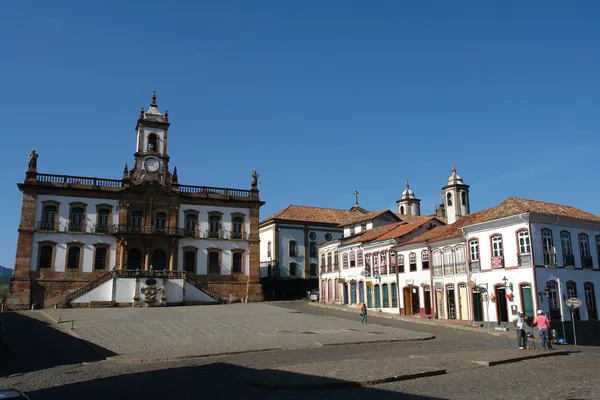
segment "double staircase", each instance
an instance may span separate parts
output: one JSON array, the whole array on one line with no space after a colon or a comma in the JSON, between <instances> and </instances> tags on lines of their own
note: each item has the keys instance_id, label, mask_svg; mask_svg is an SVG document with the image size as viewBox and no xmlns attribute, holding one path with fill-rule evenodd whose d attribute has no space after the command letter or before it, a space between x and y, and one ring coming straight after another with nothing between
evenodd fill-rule
<instances>
[{"instance_id":1,"label":"double staircase","mask_svg":"<svg viewBox=\"0 0 600 400\"><path fill-rule=\"evenodd\" d=\"M182 279L189 284L195 287L215 300L218 304L222 304L227 301L217 293L209 289L208 285L202 282L195 276L181 271L151 270L149 271L116 270L105 273L94 280L71 292L55 303L55 308L68 308L71 302L75 299L89 292L103 284L111 280L122 278L153 278Z\"/></svg>"}]
</instances>

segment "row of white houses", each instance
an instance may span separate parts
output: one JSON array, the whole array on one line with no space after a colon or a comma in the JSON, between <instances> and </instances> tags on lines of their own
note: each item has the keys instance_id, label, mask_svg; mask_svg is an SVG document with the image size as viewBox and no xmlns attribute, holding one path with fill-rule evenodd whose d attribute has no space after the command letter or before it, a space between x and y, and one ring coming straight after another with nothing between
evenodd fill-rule
<instances>
[{"instance_id":1,"label":"row of white houses","mask_svg":"<svg viewBox=\"0 0 600 400\"><path fill-rule=\"evenodd\" d=\"M436 218L411 224L391 224L405 227L379 231L324 243L319 246L321 301L343 304L366 304L369 309L432 318L507 323L521 310L533 317L537 309L545 310L552 318L571 319L565 300L576 297L584 303L573 315L579 320L598 320L596 289L600 283L600 217L571 207L510 197L495 207L461 217L452 224L444 225Z\"/></svg>"}]
</instances>

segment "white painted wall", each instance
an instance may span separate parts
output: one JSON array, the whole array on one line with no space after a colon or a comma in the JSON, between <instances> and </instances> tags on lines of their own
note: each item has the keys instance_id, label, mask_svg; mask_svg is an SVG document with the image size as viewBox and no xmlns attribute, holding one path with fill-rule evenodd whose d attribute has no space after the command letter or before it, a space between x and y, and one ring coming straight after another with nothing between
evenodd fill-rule
<instances>
[{"instance_id":1,"label":"white painted wall","mask_svg":"<svg viewBox=\"0 0 600 400\"><path fill-rule=\"evenodd\" d=\"M122 303L132 302L135 294L135 279L125 278L118 278L117 281L116 294L115 301Z\"/></svg>"},{"instance_id":2,"label":"white painted wall","mask_svg":"<svg viewBox=\"0 0 600 400\"><path fill-rule=\"evenodd\" d=\"M36 202L35 221L36 228L39 222L43 220L43 210L42 203L46 201L54 201L59 203L59 215L58 222L60 231L67 231L70 217L70 203L82 203L87 205L84 225L88 234L93 232L93 228L97 221L97 205L108 205L112 206L112 224L118 224L118 200L100 199L73 197L59 196L39 195ZM74 235L81 235L84 233L70 233Z\"/></svg>"},{"instance_id":3,"label":"white painted wall","mask_svg":"<svg viewBox=\"0 0 600 400\"><path fill-rule=\"evenodd\" d=\"M223 232L227 233L232 232L233 228L232 223L232 214L244 214L244 232L248 235L250 231L250 223L249 221L250 209L246 208L226 207L191 205L183 204L180 206L179 217L180 228L185 228L185 215L186 211L193 211L198 212L198 228L200 232L206 232L209 230L208 213L211 212L218 212L222 213L222 220L221 220Z\"/></svg>"},{"instance_id":4,"label":"white painted wall","mask_svg":"<svg viewBox=\"0 0 600 400\"><path fill-rule=\"evenodd\" d=\"M249 261L248 242L244 241L230 240L205 240L184 238L179 241L179 260L177 270L184 270L184 252L183 248L189 246L198 248L196 261L197 263L196 274L207 274L208 266L208 249L215 248L221 249L221 275L232 275L232 256L233 250L239 249L244 250L243 265L243 274L248 276L249 266Z\"/></svg>"},{"instance_id":5,"label":"white painted wall","mask_svg":"<svg viewBox=\"0 0 600 400\"><path fill-rule=\"evenodd\" d=\"M205 293L201 291L194 286L189 284L190 283L186 283L186 301L196 301L216 303L216 301Z\"/></svg>"},{"instance_id":6,"label":"white painted wall","mask_svg":"<svg viewBox=\"0 0 600 400\"><path fill-rule=\"evenodd\" d=\"M168 279L167 282L167 303L180 303L184 301L183 285L187 283L182 279Z\"/></svg>"},{"instance_id":7,"label":"white painted wall","mask_svg":"<svg viewBox=\"0 0 600 400\"><path fill-rule=\"evenodd\" d=\"M105 301L112 301L112 287L113 283L112 279L111 279L78 298L71 301L74 303L83 303Z\"/></svg>"},{"instance_id":8,"label":"white painted wall","mask_svg":"<svg viewBox=\"0 0 600 400\"><path fill-rule=\"evenodd\" d=\"M581 269L582 265L581 258L581 253L579 245L578 236L581 232L588 235L590 251L593 261L593 269L599 269L599 261L596 240L596 236L600 234L600 230L571 226L547 224L535 222L531 222L531 227L534 239L533 244L534 258L536 265L544 265L544 261L542 241L542 229L549 229L551 230L556 252L557 265L563 266L563 250L561 244L561 231L567 231L570 233L573 253L576 267Z\"/></svg>"},{"instance_id":9,"label":"white painted wall","mask_svg":"<svg viewBox=\"0 0 600 400\"><path fill-rule=\"evenodd\" d=\"M481 265L481 270L491 270L491 260L492 254L491 237L497 234L501 234L503 247L504 259L504 268L518 267L517 230L522 229L529 229L528 222L523 221L521 222L512 224L507 226L492 228L487 228L468 233L466 236L468 242L473 239L478 239ZM530 234L530 244L531 242L531 232Z\"/></svg>"},{"instance_id":10,"label":"white painted wall","mask_svg":"<svg viewBox=\"0 0 600 400\"><path fill-rule=\"evenodd\" d=\"M157 150L160 154L164 154L164 145L165 141L164 138L165 132L163 129L159 129L154 127L146 127L139 130L138 133L138 140L140 131L143 133L142 148L137 148L137 152L143 152L147 151L148 141L148 137L150 133L154 133L158 136ZM139 141L135 144L139 143Z\"/></svg>"}]
</instances>

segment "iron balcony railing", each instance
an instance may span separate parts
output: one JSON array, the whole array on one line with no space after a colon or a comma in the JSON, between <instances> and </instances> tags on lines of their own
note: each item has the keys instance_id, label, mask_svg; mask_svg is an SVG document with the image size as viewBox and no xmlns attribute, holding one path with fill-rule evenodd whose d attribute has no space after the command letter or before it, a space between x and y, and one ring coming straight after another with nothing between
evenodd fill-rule
<instances>
[{"instance_id":1,"label":"iron balcony railing","mask_svg":"<svg viewBox=\"0 0 600 400\"><path fill-rule=\"evenodd\" d=\"M444 264L444 275L453 275L454 273L454 264Z\"/></svg>"},{"instance_id":2,"label":"iron balcony railing","mask_svg":"<svg viewBox=\"0 0 600 400\"><path fill-rule=\"evenodd\" d=\"M140 225L120 224L112 225L111 232L113 234L147 235L166 236L175 236L184 237L184 228L172 227L166 227L151 225Z\"/></svg>"},{"instance_id":3,"label":"iron balcony railing","mask_svg":"<svg viewBox=\"0 0 600 400\"><path fill-rule=\"evenodd\" d=\"M433 265L433 275L436 276L442 276L443 272L443 266L441 265Z\"/></svg>"},{"instance_id":4,"label":"iron balcony railing","mask_svg":"<svg viewBox=\"0 0 600 400\"><path fill-rule=\"evenodd\" d=\"M39 230L46 231L59 231L59 224L58 222L38 221L37 225L37 229Z\"/></svg>"},{"instance_id":5,"label":"iron balcony railing","mask_svg":"<svg viewBox=\"0 0 600 400\"><path fill-rule=\"evenodd\" d=\"M456 262L455 264L456 272L457 274L461 274L466 272L466 264L463 260L462 262Z\"/></svg>"},{"instance_id":6,"label":"iron balcony railing","mask_svg":"<svg viewBox=\"0 0 600 400\"><path fill-rule=\"evenodd\" d=\"M481 271L481 267L480 260L473 260L469 261L469 271L472 272L479 272Z\"/></svg>"},{"instance_id":7,"label":"iron balcony railing","mask_svg":"<svg viewBox=\"0 0 600 400\"><path fill-rule=\"evenodd\" d=\"M519 253L517 254L519 266L524 268L531 267L532 267L532 259L531 254L527 253Z\"/></svg>"}]
</instances>

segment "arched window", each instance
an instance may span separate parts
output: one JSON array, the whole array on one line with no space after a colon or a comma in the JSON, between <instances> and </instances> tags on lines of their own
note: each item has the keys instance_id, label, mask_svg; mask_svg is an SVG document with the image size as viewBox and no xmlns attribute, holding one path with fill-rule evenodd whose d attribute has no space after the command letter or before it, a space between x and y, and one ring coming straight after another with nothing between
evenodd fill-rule
<instances>
[{"instance_id":1,"label":"arched window","mask_svg":"<svg viewBox=\"0 0 600 400\"><path fill-rule=\"evenodd\" d=\"M576 283L573 281L567 281L566 284L567 298L577 297L577 290ZM575 308L573 314L575 320L580 320L580 315L579 308Z\"/></svg>"},{"instance_id":2,"label":"arched window","mask_svg":"<svg viewBox=\"0 0 600 400\"><path fill-rule=\"evenodd\" d=\"M467 195L466 191L462 191L461 194L461 198L462 206L467 206Z\"/></svg>"},{"instance_id":3,"label":"arched window","mask_svg":"<svg viewBox=\"0 0 600 400\"><path fill-rule=\"evenodd\" d=\"M492 253L492 257L502 257L503 255L503 247L502 236L500 235L495 235L491 237Z\"/></svg>"},{"instance_id":4,"label":"arched window","mask_svg":"<svg viewBox=\"0 0 600 400\"><path fill-rule=\"evenodd\" d=\"M363 250L358 250L357 253L357 265L359 268L363 268L364 267Z\"/></svg>"},{"instance_id":5,"label":"arched window","mask_svg":"<svg viewBox=\"0 0 600 400\"><path fill-rule=\"evenodd\" d=\"M210 250L208 253L208 273L211 274L220 274L221 272L221 262L220 251L216 250Z\"/></svg>"},{"instance_id":6,"label":"arched window","mask_svg":"<svg viewBox=\"0 0 600 400\"><path fill-rule=\"evenodd\" d=\"M344 252L342 256L342 259L343 269L347 269L349 266L349 257L347 252Z\"/></svg>"},{"instance_id":7,"label":"arched window","mask_svg":"<svg viewBox=\"0 0 600 400\"><path fill-rule=\"evenodd\" d=\"M186 250L184 253L184 269L186 272L190 272L195 273L196 271L196 252L193 250Z\"/></svg>"},{"instance_id":8,"label":"arched window","mask_svg":"<svg viewBox=\"0 0 600 400\"><path fill-rule=\"evenodd\" d=\"M328 270L331 270L332 264L332 254L333 253L329 252L327 254L327 264Z\"/></svg>"},{"instance_id":9,"label":"arched window","mask_svg":"<svg viewBox=\"0 0 600 400\"><path fill-rule=\"evenodd\" d=\"M416 253L411 252L409 255L409 270L412 272L417 271L417 260Z\"/></svg>"},{"instance_id":10,"label":"arched window","mask_svg":"<svg viewBox=\"0 0 600 400\"><path fill-rule=\"evenodd\" d=\"M421 253L422 265L422 269L428 269L430 268L429 261L429 251L427 250L423 250Z\"/></svg>"},{"instance_id":11,"label":"arched window","mask_svg":"<svg viewBox=\"0 0 600 400\"><path fill-rule=\"evenodd\" d=\"M449 191L447 194L447 204L448 206L452 206L453 202L452 204L452 195Z\"/></svg>"},{"instance_id":12,"label":"arched window","mask_svg":"<svg viewBox=\"0 0 600 400\"><path fill-rule=\"evenodd\" d=\"M405 211L404 206L400 206L400 214L404 215L405 213Z\"/></svg>"},{"instance_id":13,"label":"arched window","mask_svg":"<svg viewBox=\"0 0 600 400\"><path fill-rule=\"evenodd\" d=\"M84 214L85 216L84 208L79 206L71 207L71 211L69 223L69 231L76 232L82 232L84 225Z\"/></svg>"},{"instance_id":14,"label":"arched window","mask_svg":"<svg viewBox=\"0 0 600 400\"><path fill-rule=\"evenodd\" d=\"M400 273L404 273L405 271L405 266L404 255L400 254L397 255L398 272Z\"/></svg>"},{"instance_id":15,"label":"arched window","mask_svg":"<svg viewBox=\"0 0 600 400\"><path fill-rule=\"evenodd\" d=\"M234 252L232 256L232 272L235 273L242 273L243 271L243 253L238 251L239 252Z\"/></svg>"},{"instance_id":16,"label":"arched window","mask_svg":"<svg viewBox=\"0 0 600 400\"><path fill-rule=\"evenodd\" d=\"M585 302L589 320L598 320L597 307L595 292L593 282L585 282L584 285Z\"/></svg>"},{"instance_id":17,"label":"arched window","mask_svg":"<svg viewBox=\"0 0 600 400\"><path fill-rule=\"evenodd\" d=\"M531 248L529 231L527 230L522 230L517 233L519 248L519 253L522 254L528 254L531 252Z\"/></svg>"},{"instance_id":18,"label":"arched window","mask_svg":"<svg viewBox=\"0 0 600 400\"><path fill-rule=\"evenodd\" d=\"M297 242L293 240L290 240L288 244L289 248L289 256L292 257L296 257L297 255Z\"/></svg>"},{"instance_id":19,"label":"arched window","mask_svg":"<svg viewBox=\"0 0 600 400\"><path fill-rule=\"evenodd\" d=\"M570 233L567 231L561 231L560 235L561 239L561 244L563 256L563 266L568 267L574 266L575 264Z\"/></svg>"},{"instance_id":20,"label":"arched window","mask_svg":"<svg viewBox=\"0 0 600 400\"><path fill-rule=\"evenodd\" d=\"M542 242L544 258L544 265L556 265L555 252L552 230L546 228L541 230Z\"/></svg>"},{"instance_id":21,"label":"arched window","mask_svg":"<svg viewBox=\"0 0 600 400\"><path fill-rule=\"evenodd\" d=\"M441 276L442 274L442 266L443 264L442 259L442 255L441 250L437 249L432 251L433 271L433 275L436 276Z\"/></svg>"},{"instance_id":22,"label":"arched window","mask_svg":"<svg viewBox=\"0 0 600 400\"><path fill-rule=\"evenodd\" d=\"M267 244L267 256L268 258L272 258L272 243L270 240Z\"/></svg>"},{"instance_id":23,"label":"arched window","mask_svg":"<svg viewBox=\"0 0 600 400\"><path fill-rule=\"evenodd\" d=\"M162 212L155 214L155 229L158 231L162 231L165 229L166 225L166 214Z\"/></svg>"},{"instance_id":24,"label":"arched window","mask_svg":"<svg viewBox=\"0 0 600 400\"><path fill-rule=\"evenodd\" d=\"M465 273L466 269L465 251L465 247L463 245L459 245L455 247L455 258L456 272L459 273Z\"/></svg>"},{"instance_id":25,"label":"arched window","mask_svg":"<svg viewBox=\"0 0 600 400\"><path fill-rule=\"evenodd\" d=\"M449 247L444 249L443 257L444 269L444 274L449 275L455 274L454 273L454 264L453 249Z\"/></svg>"},{"instance_id":26,"label":"arched window","mask_svg":"<svg viewBox=\"0 0 600 400\"><path fill-rule=\"evenodd\" d=\"M352 268L356 267L355 251L351 251L349 255L350 261L350 268Z\"/></svg>"},{"instance_id":27,"label":"arched window","mask_svg":"<svg viewBox=\"0 0 600 400\"><path fill-rule=\"evenodd\" d=\"M45 230L57 230L57 206L53 205L45 205L43 209L43 220L40 229Z\"/></svg>"},{"instance_id":28,"label":"arched window","mask_svg":"<svg viewBox=\"0 0 600 400\"><path fill-rule=\"evenodd\" d=\"M154 133L152 133L148 135L148 138L147 151L151 151L153 152L157 151L158 147L157 146L158 142L158 138L156 134Z\"/></svg>"},{"instance_id":29,"label":"arched window","mask_svg":"<svg viewBox=\"0 0 600 400\"><path fill-rule=\"evenodd\" d=\"M588 235L584 233L580 233L578 236L579 245L582 265L583 268L592 268L593 266L591 254L590 250L589 241Z\"/></svg>"},{"instance_id":30,"label":"arched window","mask_svg":"<svg viewBox=\"0 0 600 400\"><path fill-rule=\"evenodd\" d=\"M556 319L560 318L560 311L559 304L558 289L557 282L553 280L549 280L551 281L547 281L547 290L548 302L551 319Z\"/></svg>"}]
</instances>

